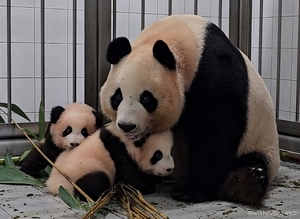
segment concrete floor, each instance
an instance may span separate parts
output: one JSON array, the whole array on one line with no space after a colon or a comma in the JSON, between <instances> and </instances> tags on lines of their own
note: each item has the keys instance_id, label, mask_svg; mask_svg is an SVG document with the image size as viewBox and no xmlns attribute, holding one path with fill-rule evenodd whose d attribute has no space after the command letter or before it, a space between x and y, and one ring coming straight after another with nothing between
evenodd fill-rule
<instances>
[{"instance_id":1,"label":"concrete floor","mask_svg":"<svg viewBox=\"0 0 300 219\"><path fill-rule=\"evenodd\" d=\"M300 165L282 162L279 173L273 182L265 202L265 206L260 210L256 210L246 206L233 203L219 201L196 204L191 204L175 201L169 198L167 188L164 184L160 186L155 194L146 196L146 199L171 219L184 218L192 219L205 218L247 218L251 219L270 218L300 218ZM71 209L58 197L54 197L46 192L46 188L37 188L29 186L0 185L0 219L19 218L39 218L43 219L52 218L60 218L71 219L80 218L86 213L82 211ZM109 213L104 219L110 219L121 218Z\"/></svg>"}]
</instances>

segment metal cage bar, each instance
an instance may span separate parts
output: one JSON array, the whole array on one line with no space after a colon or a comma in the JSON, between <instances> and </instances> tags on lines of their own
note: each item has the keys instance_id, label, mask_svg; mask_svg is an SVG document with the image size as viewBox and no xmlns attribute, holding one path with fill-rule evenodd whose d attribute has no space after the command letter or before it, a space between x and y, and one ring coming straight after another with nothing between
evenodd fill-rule
<instances>
[{"instance_id":1,"label":"metal cage bar","mask_svg":"<svg viewBox=\"0 0 300 219\"><path fill-rule=\"evenodd\" d=\"M298 14L298 42L297 59L297 80L296 97L296 110L295 121L299 122L299 110L300 92L300 25L299 27L300 21L300 5L299 3Z\"/></svg>"},{"instance_id":2,"label":"metal cage bar","mask_svg":"<svg viewBox=\"0 0 300 219\"><path fill-rule=\"evenodd\" d=\"M258 54L258 70L259 74L262 74L262 41L263 25L263 0L260 0L260 4L259 9L260 9L259 14L259 46L258 51L259 49Z\"/></svg>"},{"instance_id":3,"label":"metal cage bar","mask_svg":"<svg viewBox=\"0 0 300 219\"><path fill-rule=\"evenodd\" d=\"M222 7L223 9L222 4L222 0L219 0L219 4L218 15L218 26L221 30L222 28Z\"/></svg>"},{"instance_id":4,"label":"metal cage bar","mask_svg":"<svg viewBox=\"0 0 300 219\"><path fill-rule=\"evenodd\" d=\"M198 0L194 0L194 15L197 15L198 13Z\"/></svg>"},{"instance_id":5,"label":"metal cage bar","mask_svg":"<svg viewBox=\"0 0 300 219\"><path fill-rule=\"evenodd\" d=\"M41 0L41 7L40 5L41 11L41 101L44 106L45 104L45 1L43 0Z\"/></svg>"},{"instance_id":6,"label":"metal cage bar","mask_svg":"<svg viewBox=\"0 0 300 219\"><path fill-rule=\"evenodd\" d=\"M73 102L76 102L77 98L77 94L76 96L77 90L77 0L73 0Z\"/></svg>"},{"instance_id":7,"label":"metal cage bar","mask_svg":"<svg viewBox=\"0 0 300 219\"><path fill-rule=\"evenodd\" d=\"M12 91L11 84L12 86L11 75L12 77L11 72L11 0L7 0L7 100L8 108L7 106L8 123L12 122L11 121L12 111L11 109L12 99L11 93Z\"/></svg>"},{"instance_id":8,"label":"metal cage bar","mask_svg":"<svg viewBox=\"0 0 300 219\"><path fill-rule=\"evenodd\" d=\"M145 27L145 0L141 0L141 29L142 31Z\"/></svg>"}]
</instances>

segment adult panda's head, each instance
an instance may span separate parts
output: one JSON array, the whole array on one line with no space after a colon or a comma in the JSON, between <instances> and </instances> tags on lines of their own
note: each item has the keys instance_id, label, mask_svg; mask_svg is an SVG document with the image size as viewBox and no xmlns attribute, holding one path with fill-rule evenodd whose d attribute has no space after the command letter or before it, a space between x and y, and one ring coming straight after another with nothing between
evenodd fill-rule
<instances>
[{"instance_id":1,"label":"adult panda's head","mask_svg":"<svg viewBox=\"0 0 300 219\"><path fill-rule=\"evenodd\" d=\"M127 38L121 37L112 41L109 46L107 52L107 61L113 65L108 76L107 80L101 89L100 95L101 107L104 114L114 121L120 130L124 132L127 137L131 139L138 139L147 134L159 132L169 129L177 122L183 108L184 102L184 91L182 80L177 71L177 65L181 64L176 62L175 57L165 42L161 40L147 43L142 46L131 46Z\"/></svg>"},{"instance_id":2,"label":"adult panda's head","mask_svg":"<svg viewBox=\"0 0 300 219\"><path fill-rule=\"evenodd\" d=\"M75 103L71 103L64 108L60 106L53 107L50 114L50 133L53 143L58 147L64 150L68 149L70 150L79 145L83 140L96 131L98 127L101 127L102 123L102 117L100 113L95 111L93 108L85 104Z\"/></svg>"}]
</instances>

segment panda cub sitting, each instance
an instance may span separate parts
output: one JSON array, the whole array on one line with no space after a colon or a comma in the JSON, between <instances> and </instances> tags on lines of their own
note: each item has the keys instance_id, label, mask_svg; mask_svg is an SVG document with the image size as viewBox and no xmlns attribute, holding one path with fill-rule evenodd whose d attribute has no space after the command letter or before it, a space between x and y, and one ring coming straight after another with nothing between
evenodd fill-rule
<instances>
[{"instance_id":1,"label":"panda cub sitting","mask_svg":"<svg viewBox=\"0 0 300 219\"><path fill-rule=\"evenodd\" d=\"M50 114L50 121L47 132L46 139L38 143L41 150L50 160L54 162L61 152L67 150L71 150L76 147L85 139L99 128L101 127L102 123L102 117L101 113L97 112L91 107L85 104L77 103L71 103L64 108L60 106L53 107ZM38 151L34 147L30 152L20 164L20 170L32 176L37 177L39 176L39 171L45 168L49 164Z\"/></svg>"},{"instance_id":2,"label":"panda cub sitting","mask_svg":"<svg viewBox=\"0 0 300 219\"><path fill-rule=\"evenodd\" d=\"M99 197L101 193L108 189L116 183L121 182L128 183L145 194L152 193L156 190L155 185L158 176L166 176L172 172L175 166L171 153L171 149L173 145L173 136L170 130L155 134L150 135L146 138L138 140L129 139L118 129L114 123L110 123L89 137L78 147L71 151L66 151L58 157L55 164L64 173L74 182L90 197L95 200ZM53 169L46 183L48 190L53 194L57 194L60 186L68 189L70 193L77 195L82 198L69 181L68 181L55 169Z\"/></svg>"}]
</instances>

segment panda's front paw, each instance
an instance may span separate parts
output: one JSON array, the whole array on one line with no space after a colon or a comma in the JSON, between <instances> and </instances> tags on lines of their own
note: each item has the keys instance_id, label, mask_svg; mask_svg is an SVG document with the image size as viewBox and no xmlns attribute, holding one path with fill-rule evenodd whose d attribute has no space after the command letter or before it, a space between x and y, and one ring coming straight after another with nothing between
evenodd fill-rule
<instances>
[{"instance_id":1,"label":"panda's front paw","mask_svg":"<svg viewBox=\"0 0 300 219\"><path fill-rule=\"evenodd\" d=\"M178 186L174 186L171 191L171 197L176 200L179 201L197 203L202 202L209 201L209 199L201 193L197 191L192 191L187 189L183 186L182 186L176 185Z\"/></svg>"}]
</instances>

